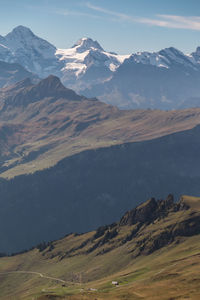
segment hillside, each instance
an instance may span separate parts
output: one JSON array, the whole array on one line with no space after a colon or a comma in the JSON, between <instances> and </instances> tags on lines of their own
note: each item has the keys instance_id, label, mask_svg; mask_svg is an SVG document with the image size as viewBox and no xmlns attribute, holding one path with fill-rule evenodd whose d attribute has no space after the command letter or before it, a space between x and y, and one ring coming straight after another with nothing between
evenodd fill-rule
<instances>
[{"instance_id":1,"label":"hillside","mask_svg":"<svg viewBox=\"0 0 200 300\"><path fill-rule=\"evenodd\" d=\"M0 258L0 288L1 292L0 299L8 300L15 296L15 300L44 299L147 299L153 300L176 299L198 299L200 294L200 278L199 274L200 258L199 246L200 230L200 198L188 196L182 196L178 202L174 203L173 196L169 195L166 200L156 200L152 198L128 212L116 223L106 226L102 226L95 231L80 235L76 234L71 234L59 240L46 244L41 244L26 253L13 256ZM112 281L118 281L119 287L112 286Z\"/></svg>"},{"instance_id":2,"label":"hillside","mask_svg":"<svg viewBox=\"0 0 200 300\"><path fill-rule=\"evenodd\" d=\"M200 125L190 130L176 133L148 141L118 145L99 149L83 151L72 156L66 158L53 167L27 175L17 176L10 180L0 179L0 190L1 194L0 201L1 208L0 213L0 227L4 229L0 233L0 252L8 251L12 252L25 249L44 240L51 240L73 231L80 232L92 230L102 224L110 223L116 220L127 210L140 203L144 199L153 195L158 198L170 192L178 197L182 194L200 194L200 172L199 168L200 162L199 152L200 142Z\"/></svg>"},{"instance_id":3,"label":"hillside","mask_svg":"<svg viewBox=\"0 0 200 300\"><path fill-rule=\"evenodd\" d=\"M131 111L121 111L115 107L103 103L95 99L88 99L63 86L58 77L50 76L35 84L27 79L7 88L1 89L0 100L0 177L0 226L5 229L0 232L1 245L0 251L7 251L11 252L25 249L43 240L55 239L74 230L78 232L91 230L101 225L116 220L124 212L152 195L159 197L164 193L173 192L179 197L181 193L192 194L199 194L199 137L200 109L188 109L181 111L137 110ZM17 228L14 233L13 227Z\"/></svg>"},{"instance_id":4,"label":"hillside","mask_svg":"<svg viewBox=\"0 0 200 300\"><path fill-rule=\"evenodd\" d=\"M193 128L200 123L200 108L175 111L143 110L121 111L115 107L103 103L95 99L89 99L78 95L70 89L65 88L56 76L50 76L36 84L32 84L30 80L25 80L14 85L0 90L0 135L1 139L0 162L0 176L12 178L17 175L30 173L47 168L54 165L62 159L89 149L94 149L131 142L149 140L176 132L187 130Z\"/></svg>"}]
</instances>

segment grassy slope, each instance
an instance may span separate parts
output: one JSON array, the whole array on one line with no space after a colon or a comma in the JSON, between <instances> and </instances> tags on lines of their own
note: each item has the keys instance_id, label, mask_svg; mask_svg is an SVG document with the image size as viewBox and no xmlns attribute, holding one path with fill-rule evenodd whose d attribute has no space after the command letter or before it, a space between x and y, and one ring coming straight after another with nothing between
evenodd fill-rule
<instances>
[{"instance_id":1,"label":"grassy slope","mask_svg":"<svg viewBox=\"0 0 200 300\"><path fill-rule=\"evenodd\" d=\"M56 164L59 161L64 158L88 149L93 149L131 142L149 140L172 133L190 129L199 124L200 108L179 111L139 110L125 111L121 111L116 108L94 100L85 100L76 101L61 98L47 97L26 106L15 105L11 105L0 112L0 131L1 161L5 161L1 165L0 173L2 177L6 177L10 178L21 174L32 173L38 170L44 169ZM12 96L13 91L8 89L5 94Z\"/></svg>"},{"instance_id":2,"label":"grassy slope","mask_svg":"<svg viewBox=\"0 0 200 300\"><path fill-rule=\"evenodd\" d=\"M19 271L39 272L44 275L58 278L66 281L65 286L62 286L62 282L42 277L36 274L15 273L15 274L0 274L0 288L1 292L0 299L61 299L104 299L153 299L157 300L164 299L199 299L200 293L200 276L199 272L200 262L200 252L199 248L200 238L200 234L189 237L179 236L171 243L149 255L142 254L137 257L137 242L142 239L159 235L160 232L165 231L171 226L177 226L180 222L188 219L192 216L200 216L200 198L184 196L183 201L190 205L190 209L177 212L171 212L166 218L157 220L151 224L142 227L136 237L132 240L124 244L120 243L134 227L136 225L118 227L119 234L107 243L87 255L86 252L98 239L91 241L95 232L92 232L77 236L72 234L58 241L53 242L54 248L50 252L48 248L41 252L35 249L27 253L7 258L0 258L0 272ZM119 287L114 287L111 283L113 279L119 281ZM90 240L85 246L80 247L86 240ZM105 252L113 246L113 251ZM90 288L97 289L97 291L91 291ZM105 254L99 254L104 249ZM70 249L73 249L70 254Z\"/></svg>"}]
</instances>

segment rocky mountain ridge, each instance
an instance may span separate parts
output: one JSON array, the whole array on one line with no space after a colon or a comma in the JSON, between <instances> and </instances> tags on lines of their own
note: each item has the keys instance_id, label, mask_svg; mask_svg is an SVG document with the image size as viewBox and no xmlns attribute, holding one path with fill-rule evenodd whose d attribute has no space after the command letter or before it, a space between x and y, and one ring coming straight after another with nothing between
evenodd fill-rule
<instances>
[{"instance_id":1,"label":"rocky mountain ridge","mask_svg":"<svg viewBox=\"0 0 200 300\"><path fill-rule=\"evenodd\" d=\"M1 291L0 298L6 300L11 298L14 290L16 299L33 298L37 293L37 298L41 300L54 299L66 299L70 294L71 299L76 300L81 298L88 299L94 298L119 299L140 297L159 300L166 299L166 295L171 297L198 299L199 291L199 274L200 256L199 251L200 229L200 198L183 195L178 202L175 202L171 193L165 200L152 198L126 213L119 222L101 226L96 230L82 234L71 233L60 239L40 243L30 250L8 256L2 253L0 257L0 287ZM158 288L162 285L162 289Z\"/></svg>"}]
</instances>

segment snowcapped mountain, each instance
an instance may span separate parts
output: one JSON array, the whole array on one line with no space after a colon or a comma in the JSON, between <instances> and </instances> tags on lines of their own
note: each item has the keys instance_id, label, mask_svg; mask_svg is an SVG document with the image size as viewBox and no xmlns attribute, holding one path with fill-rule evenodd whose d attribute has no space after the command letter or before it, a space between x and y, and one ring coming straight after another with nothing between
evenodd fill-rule
<instances>
[{"instance_id":1,"label":"snowcapped mountain","mask_svg":"<svg viewBox=\"0 0 200 300\"><path fill-rule=\"evenodd\" d=\"M94 80L100 82L103 80L107 80L111 75L129 55L119 55L107 52L102 48L98 42L88 38L81 38L72 48L66 49L58 49L48 42L36 36L30 29L23 26L18 26L5 36L0 36L0 60L11 63L19 63L30 72L32 72L43 78L51 74L58 75L67 86L75 87L78 91L78 86L87 87L91 85ZM93 73L97 73L95 77ZM87 83L83 84L85 80Z\"/></svg>"},{"instance_id":2,"label":"snowcapped mountain","mask_svg":"<svg viewBox=\"0 0 200 300\"><path fill-rule=\"evenodd\" d=\"M118 55L112 52L106 52L97 41L95 41L90 38L83 38L77 41L71 48L65 49L57 49L56 47L45 40L35 35L29 28L20 25L5 36L0 36L0 60L13 63L18 62L29 71L37 73L39 76L44 77L50 73L61 72L61 74L70 71L74 72L75 77L79 77L81 74L83 75L91 65L107 67L112 73L127 59L137 63L159 67L169 68L175 65L189 66L195 69L200 66L200 47L197 48L196 52L189 54L185 54L173 47L167 48L157 52L141 52L125 55Z\"/></svg>"},{"instance_id":3,"label":"snowcapped mountain","mask_svg":"<svg viewBox=\"0 0 200 300\"><path fill-rule=\"evenodd\" d=\"M98 42L93 40L89 38L81 38L71 49L57 49L56 54L60 60L65 62L64 70L76 70L76 76L80 75L80 73L85 72L87 68L93 64L97 66L104 65L110 69L110 71L115 71L124 60L131 55L119 55L112 53L107 52L100 46Z\"/></svg>"},{"instance_id":4,"label":"snowcapped mountain","mask_svg":"<svg viewBox=\"0 0 200 300\"><path fill-rule=\"evenodd\" d=\"M64 85L86 96L95 97L99 97L102 101L116 105L122 108L160 108L167 109L176 108L185 103L189 104L188 99L193 99L191 103L199 104L200 84L200 46L192 54L185 54L177 49L172 47L163 49L157 52L138 52L131 55L119 55L115 53L105 51L98 42L88 38L83 38L77 41L71 48L65 49L58 49L53 45L41 38L36 36L30 29L23 26L18 26L5 36L0 36L0 61L11 63L17 63L21 65L28 71L36 74L42 78L46 77L51 74L59 76Z\"/></svg>"},{"instance_id":5,"label":"snowcapped mountain","mask_svg":"<svg viewBox=\"0 0 200 300\"><path fill-rule=\"evenodd\" d=\"M57 49L56 56L64 65L61 70L62 74L61 78L63 83L74 89L78 91L87 87L90 87L94 84L106 81L111 77L113 72L119 67L124 60L131 55L118 55L114 53L107 52L102 48L98 42L93 40L89 38L81 38L72 48L66 49Z\"/></svg>"},{"instance_id":6,"label":"snowcapped mountain","mask_svg":"<svg viewBox=\"0 0 200 300\"><path fill-rule=\"evenodd\" d=\"M33 72L37 74L42 77L47 76L51 72L56 72L58 67L58 61L55 56L56 48L48 42L40 38L33 34L31 30L23 26L18 26L5 36L0 38L0 60L11 63L19 63L30 72Z\"/></svg>"},{"instance_id":7,"label":"snowcapped mountain","mask_svg":"<svg viewBox=\"0 0 200 300\"><path fill-rule=\"evenodd\" d=\"M195 59L195 53L193 57L193 55L185 55L184 53L173 47L169 47L171 48L166 48L158 52L152 52L154 53L146 52L139 52L130 56L130 60L136 63L139 63L147 65L152 65L158 67L165 68L169 68L171 67L180 65L181 66L188 67L192 68L196 70L197 68L198 63L199 63L197 59Z\"/></svg>"},{"instance_id":8,"label":"snowcapped mountain","mask_svg":"<svg viewBox=\"0 0 200 300\"><path fill-rule=\"evenodd\" d=\"M101 84L94 85L90 88L81 91L82 94L88 97L95 96L101 100L109 104L116 105L122 109L175 109L193 107L200 107L200 46L194 53L187 55L172 47L161 50L161 51L152 53L146 52L141 52L133 54L120 65L113 74L111 79Z\"/></svg>"}]
</instances>

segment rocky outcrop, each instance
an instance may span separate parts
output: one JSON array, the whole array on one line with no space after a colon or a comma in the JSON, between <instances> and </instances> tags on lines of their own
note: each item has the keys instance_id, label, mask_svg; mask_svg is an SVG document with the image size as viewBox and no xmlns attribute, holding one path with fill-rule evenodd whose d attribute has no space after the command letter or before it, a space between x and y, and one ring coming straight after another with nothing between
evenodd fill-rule
<instances>
[{"instance_id":1,"label":"rocky outcrop","mask_svg":"<svg viewBox=\"0 0 200 300\"><path fill-rule=\"evenodd\" d=\"M165 217L169 212L173 210L177 210L183 207L181 205L174 203L174 200L173 195L170 194L165 200L156 200L155 198L151 198L146 202L144 203L132 210L127 212L122 218L120 221L120 225L132 225L138 223L146 223L148 224L152 222L156 219Z\"/></svg>"},{"instance_id":2,"label":"rocky outcrop","mask_svg":"<svg viewBox=\"0 0 200 300\"><path fill-rule=\"evenodd\" d=\"M195 235L200 234L200 216L190 216L192 217L188 219L181 222L177 222L177 224L173 224L167 228L157 234L158 235L150 236L144 240L140 243L138 243L139 249L139 254L150 254L159 249L165 246L170 244L180 237L186 237Z\"/></svg>"}]
</instances>

